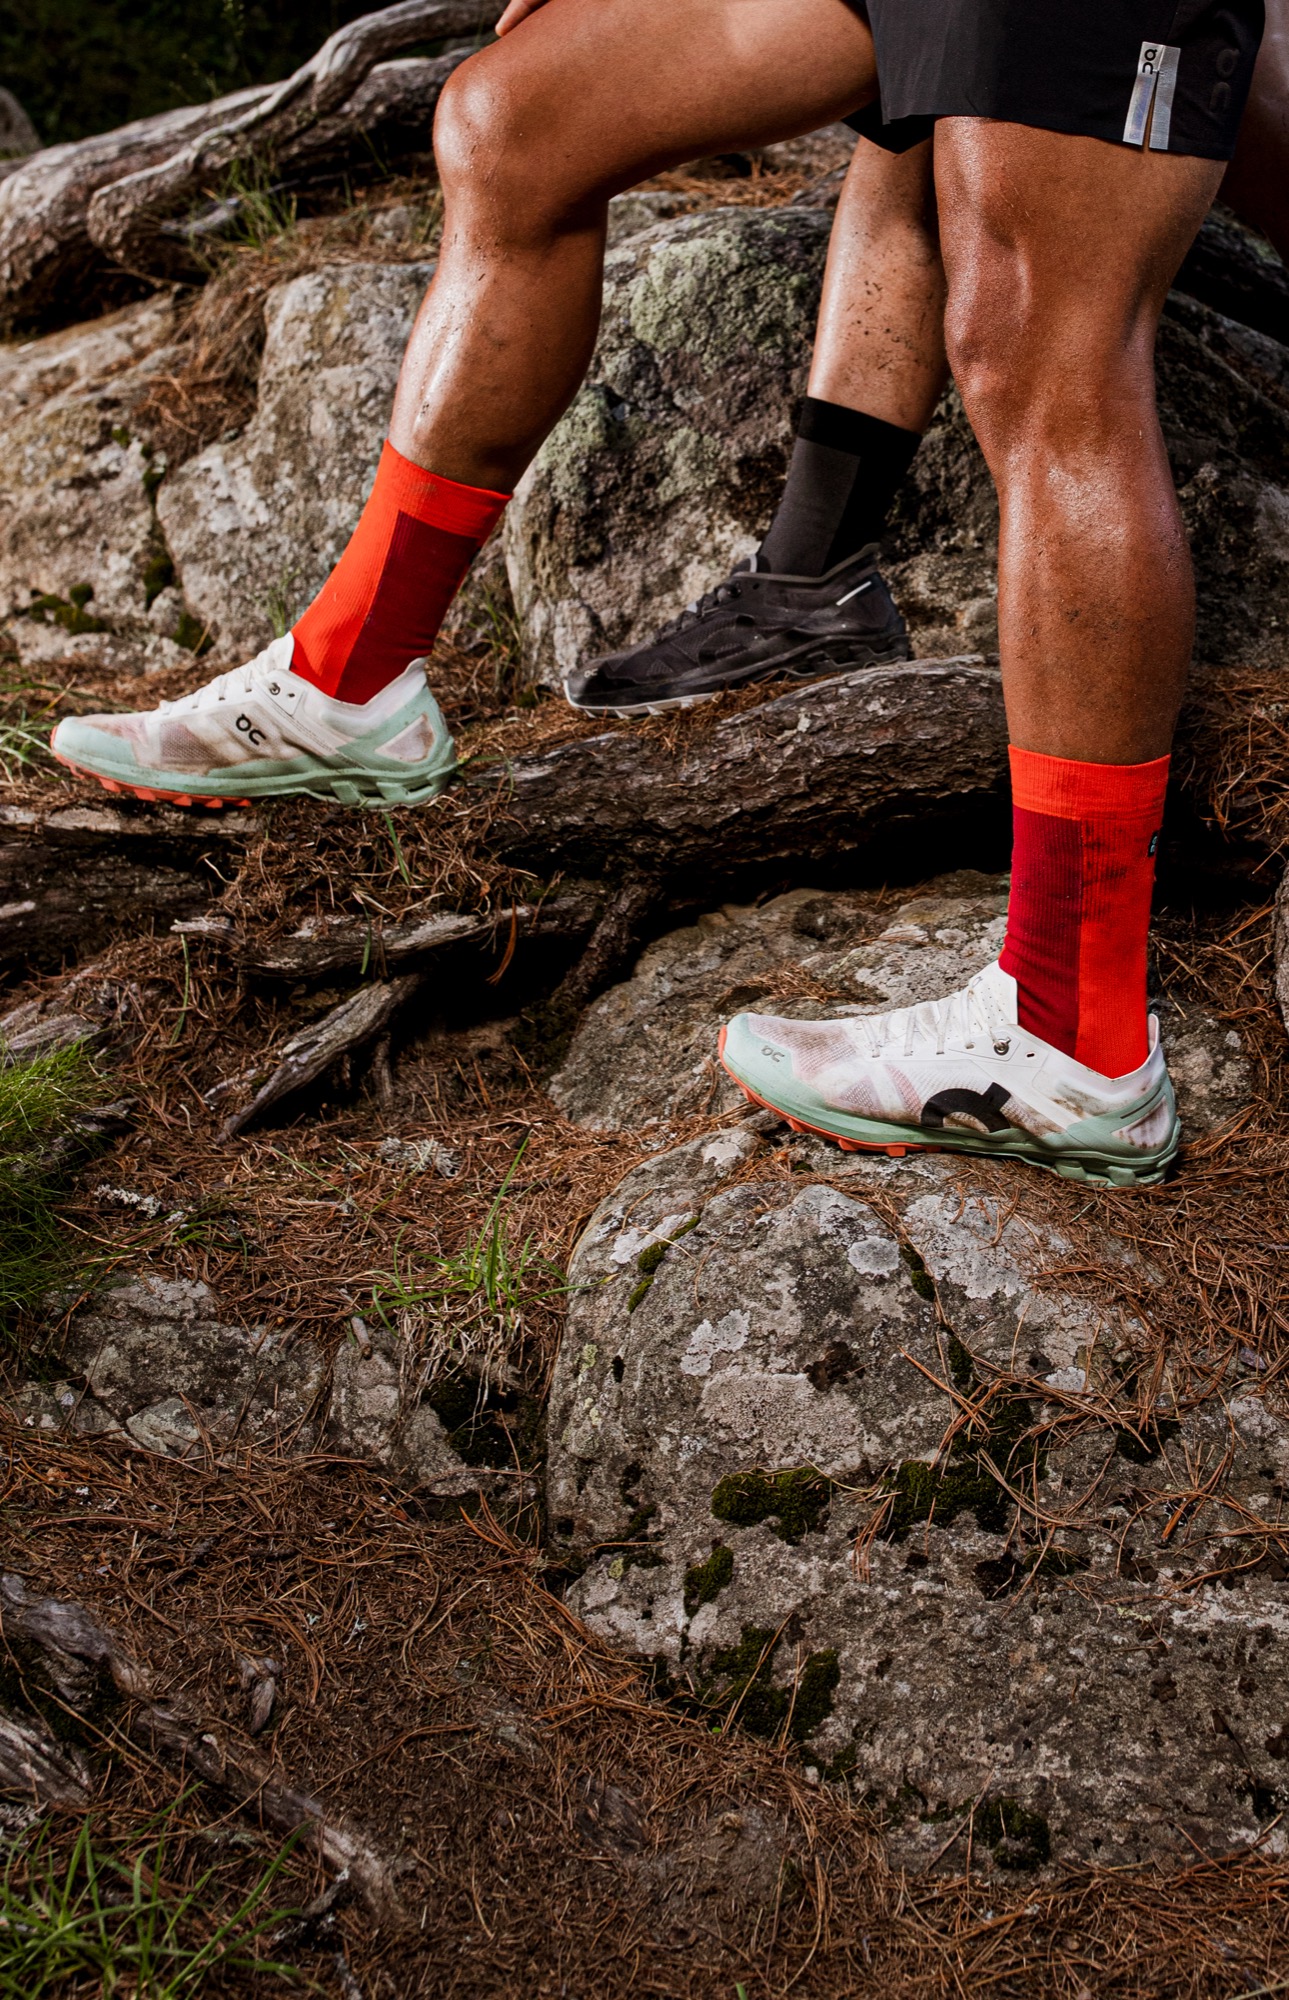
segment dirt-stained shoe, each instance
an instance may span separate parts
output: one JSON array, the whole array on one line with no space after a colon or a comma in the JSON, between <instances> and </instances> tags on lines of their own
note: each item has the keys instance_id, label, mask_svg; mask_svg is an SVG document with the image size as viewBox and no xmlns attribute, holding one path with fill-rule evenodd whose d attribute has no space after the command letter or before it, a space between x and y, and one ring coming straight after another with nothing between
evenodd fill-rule
<instances>
[{"instance_id":1,"label":"dirt-stained shoe","mask_svg":"<svg viewBox=\"0 0 1289 2000\"><path fill-rule=\"evenodd\" d=\"M336 701L290 670L293 643L290 634L274 642L247 665L224 673L193 694L141 712L68 718L58 724L51 739L52 754L78 775L92 777L109 790L182 805L248 804L259 798L302 795L353 804L408 805L430 799L444 787L455 769L455 747L425 679L425 660L413 661L401 676L365 705Z\"/></svg>"},{"instance_id":2,"label":"dirt-stained shoe","mask_svg":"<svg viewBox=\"0 0 1289 2000\"><path fill-rule=\"evenodd\" d=\"M846 1150L877 1150L897 1156L918 1149L949 1150L1032 1162L1073 1180L1124 1188L1161 1181L1177 1151L1181 1130L1155 1018L1150 1020L1150 1053L1140 1069L1118 1078L1102 1077L1018 1025L1016 981L994 962L956 993L935 1001L882 1014L809 1021L740 1014L721 1033L721 1060L751 1100L781 1113L791 1127L831 1136Z\"/></svg>"},{"instance_id":3,"label":"dirt-stained shoe","mask_svg":"<svg viewBox=\"0 0 1289 2000\"><path fill-rule=\"evenodd\" d=\"M876 545L869 545L822 577L808 578L780 575L756 568L755 558L663 627L655 638L575 670L566 678L565 696L576 709L624 717L689 705L723 691L778 676L801 680L847 672L864 666L911 657L906 627L878 570Z\"/></svg>"}]
</instances>

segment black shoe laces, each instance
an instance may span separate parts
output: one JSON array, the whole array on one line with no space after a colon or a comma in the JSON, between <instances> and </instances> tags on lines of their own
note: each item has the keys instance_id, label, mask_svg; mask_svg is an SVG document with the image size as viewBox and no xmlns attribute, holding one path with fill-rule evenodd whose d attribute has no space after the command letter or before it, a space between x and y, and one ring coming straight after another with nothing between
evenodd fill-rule
<instances>
[{"instance_id":1,"label":"black shoe laces","mask_svg":"<svg viewBox=\"0 0 1289 2000\"><path fill-rule=\"evenodd\" d=\"M690 629L737 595L742 577L750 573L750 563L739 566L731 577L707 592L661 627L657 635L658 640L669 638Z\"/></svg>"}]
</instances>

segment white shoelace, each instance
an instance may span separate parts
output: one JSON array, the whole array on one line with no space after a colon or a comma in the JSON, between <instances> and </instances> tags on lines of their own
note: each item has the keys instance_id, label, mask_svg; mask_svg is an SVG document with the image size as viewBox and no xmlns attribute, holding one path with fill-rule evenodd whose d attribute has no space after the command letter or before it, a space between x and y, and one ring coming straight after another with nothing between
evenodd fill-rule
<instances>
[{"instance_id":1,"label":"white shoelace","mask_svg":"<svg viewBox=\"0 0 1289 2000\"><path fill-rule=\"evenodd\" d=\"M852 1026L870 1058L879 1058L884 1050L898 1046L905 1059L913 1056L919 1044L924 1049L933 1042L936 1056L942 1056L950 1040L971 1051L978 1039L986 1039L998 1055L1009 1051L1013 1029L989 985L979 978L944 998L874 1016L852 1016Z\"/></svg>"},{"instance_id":2,"label":"white shoelace","mask_svg":"<svg viewBox=\"0 0 1289 2000\"><path fill-rule=\"evenodd\" d=\"M226 671L189 695L159 703L157 713L164 715L195 711L228 699L252 694L258 686L287 670L280 659L272 657L275 647L281 642L275 641L248 663Z\"/></svg>"}]
</instances>

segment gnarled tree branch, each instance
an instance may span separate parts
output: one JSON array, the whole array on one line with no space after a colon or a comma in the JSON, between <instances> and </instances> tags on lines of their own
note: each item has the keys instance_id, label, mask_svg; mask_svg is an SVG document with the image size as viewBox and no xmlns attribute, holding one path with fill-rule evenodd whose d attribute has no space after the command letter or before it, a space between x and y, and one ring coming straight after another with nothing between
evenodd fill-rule
<instances>
[{"instance_id":1,"label":"gnarled tree branch","mask_svg":"<svg viewBox=\"0 0 1289 2000\"><path fill-rule=\"evenodd\" d=\"M183 234L166 228L217 189L217 183L239 164L272 157L346 103L377 64L420 42L481 31L495 18L495 0L401 0L399 4L352 22L332 36L312 59L256 103L223 124L201 132L167 158L99 188L89 203L88 227L91 240L126 271L149 277L190 276L194 259Z\"/></svg>"}]
</instances>

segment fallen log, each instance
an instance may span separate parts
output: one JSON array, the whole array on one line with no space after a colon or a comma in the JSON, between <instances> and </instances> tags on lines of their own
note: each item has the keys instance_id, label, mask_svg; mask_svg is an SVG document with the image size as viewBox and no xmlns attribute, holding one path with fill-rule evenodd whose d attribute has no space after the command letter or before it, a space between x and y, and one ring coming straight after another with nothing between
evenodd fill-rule
<instances>
[{"instance_id":1,"label":"fallen log","mask_svg":"<svg viewBox=\"0 0 1289 2000\"><path fill-rule=\"evenodd\" d=\"M131 274L152 279L203 276L202 244L236 216L239 203L228 198L227 179L239 167L258 183L270 167L286 190L354 172L387 172L411 151L428 154L434 109L445 79L467 51L435 60L390 61L417 43L489 29L497 9L485 0L403 0L402 4L351 23L330 39L310 62L277 86L259 86L138 121L91 139L39 150L0 178L0 324L31 326L78 317L119 293Z\"/></svg>"},{"instance_id":2,"label":"fallen log","mask_svg":"<svg viewBox=\"0 0 1289 2000\"><path fill-rule=\"evenodd\" d=\"M286 1042L272 1074L249 1102L226 1119L219 1136L223 1140L237 1135L271 1106L309 1086L331 1068L376 1039L421 985L420 977L412 973L392 982L378 982L365 986Z\"/></svg>"},{"instance_id":3,"label":"fallen log","mask_svg":"<svg viewBox=\"0 0 1289 2000\"><path fill-rule=\"evenodd\" d=\"M701 710L642 728L615 728L535 755L468 769L462 784L496 799L486 853L544 880L564 877L553 894L480 914L427 903L391 919L354 909L309 917L285 935L237 925L212 903L260 828L254 811L202 815L140 804L0 808L0 965L51 964L118 931L165 923L207 940L249 975L292 982L419 971L495 952L512 933L520 946L585 944L603 922L594 964L612 961L652 907L702 908L770 882L910 880L943 870L947 854L972 865L1004 866L1008 831L1007 737L998 672L977 656L870 668L788 692L715 722ZM1247 876L1255 827L1226 848L1205 796L1211 758L1191 755L1212 718L1200 707L1179 734L1179 794L1170 836L1186 863Z\"/></svg>"},{"instance_id":4,"label":"fallen log","mask_svg":"<svg viewBox=\"0 0 1289 2000\"><path fill-rule=\"evenodd\" d=\"M91 1798L90 1773L83 1757L74 1747L58 1741L54 1733L30 1714L20 1714L0 1706L0 1794L19 1797L40 1813L55 1805L85 1809Z\"/></svg>"},{"instance_id":5,"label":"fallen log","mask_svg":"<svg viewBox=\"0 0 1289 2000\"><path fill-rule=\"evenodd\" d=\"M465 783L506 787L508 811L498 817L491 847L500 859L546 872L555 867L615 880L624 875L650 879L672 893L706 885L708 894L754 871L809 868L831 871L869 856L878 878L901 872L912 845L934 833L942 853L945 830L964 821L1002 825L1007 794L1007 738L998 671L977 656L870 668L796 689L705 728L701 714L680 724L672 740L646 729L618 731L565 744L542 756L514 760L503 771L468 773Z\"/></svg>"},{"instance_id":6,"label":"fallen log","mask_svg":"<svg viewBox=\"0 0 1289 2000\"><path fill-rule=\"evenodd\" d=\"M547 944L578 943L591 934L603 908L603 897L592 884L569 884L541 901L527 901L480 913L465 913L429 906L409 911L397 919L331 914L311 917L289 934L263 939L214 914L173 924L175 933L214 941L241 970L258 977L294 981L315 981L349 974L360 976L371 967L382 977L389 970L440 962L465 948L497 949L502 939L521 935L526 945L538 939Z\"/></svg>"},{"instance_id":7,"label":"fallen log","mask_svg":"<svg viewBox=\"0 0 1289 2000\"><path fill-rule=\"evenodd\" d=\"M53 967L87 949L96 949L113 931L168 927L175 919L197 914L220 890L232 857L240 855L257 822L241 812L196 817L177 809L157 807L138 812L116 806L70 803L56 794L48 809L0 805L0 969L27 971Z\"/></svg>"},{"instance_id":8,"label":"fallen log","mask_svg":"<svg viewBox=\"0 0 1289 2000\"><path fill-rule=\"evenodd\" d=\"M193 276L193 258L182 233L166 227L186 214L234 169L274 158L325 119L334 119L377 64L421 42L480 32L492 25L496 8L484 0L401 0L398 4L353 21L333 34L312 59L239 116L203 132L159 162L100 186L89 202L88 227L92 241L124 270L154 279Z\"/></svg>"},{"instance_id":9,"label":"fallen log","mask_svg":"<svg viewBox=\"0 0 1289 2000\"><path fill-rule=\"evenodd\" d=\"M270 186L245 194L232 190L160 226L160 234L176 274L184 270L197 279L207 271L211 245L236 230L239 221L265 192L278 199L316 199L323 189L359 185L394 174L432 168L432 129L434 114L443 85L472 50L460 49L435 59L402 59L377 65L342 109L309 127L272 156Z\"/></svg>"},{"instance_id":10,"label":"fallen log","mask_svg":"<svg viewBox=\"0 0 1289 2000\"><path fill-rule=\"evenodd\" d=\"M68 317L79 317L103 295L105 274L114 269L88 234L89 201L101 186L159 162L201 132L224 124L265 100L267 88L252 88L204 105L191 106L137 121L93 138L46 148L30 156L0 180L0 325L40 323L62 304Z\"/></svg>"},{"instance_id":11,"label":"fallen log","mask_svg":"<svg viewBox=\"0 0 1289 2000\"><path fill-rule=\"evenodd\" d=\"M614 896L626 879L653 884L659 900L715 899L754 872L862 870L877 879L903 870L914 839L942 841L947 828L967 829L974 846L1006 820L1006 735L997 672L976 658L879 667L797 689L710 725L701 712L676 717L673 736L622 728L535 755L472 770L465 784L501 794L505 809L494 816L490 853L549 877L576 877L539 906L535 898L514 913L521 932L574 942L589 936L604 910L603 882ZM311 919L290 935L262 939L236 929L209 904L259 829L255 812L197 813L133 803L0 808L0 965L47 965L103 940L109 931L179 921L259 976L295 980L356 972L366 963L403 970L426 965L462 945L491 943L498 917L429 908L375 927L359 913Z\"/></svg>"}]
</instances>

